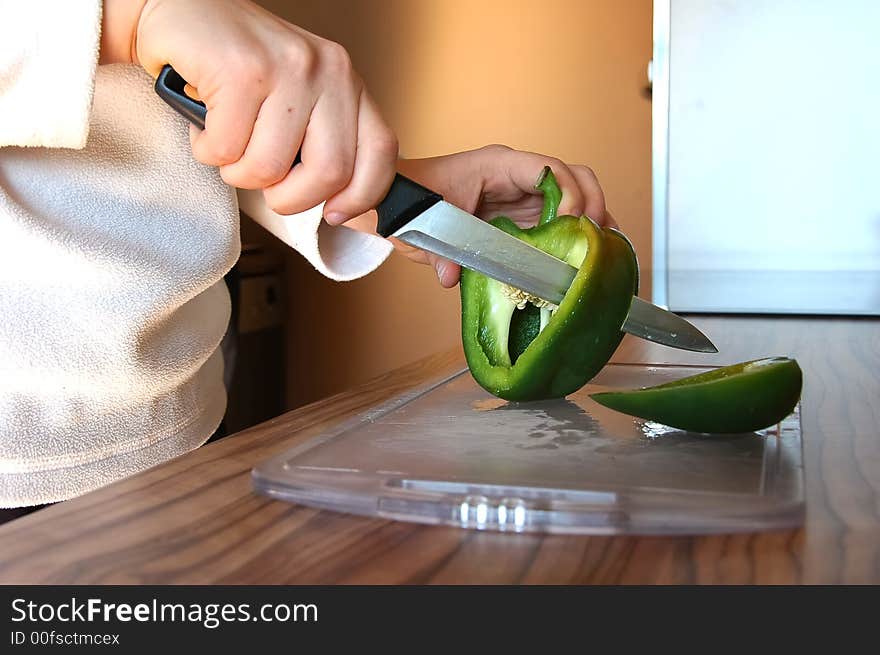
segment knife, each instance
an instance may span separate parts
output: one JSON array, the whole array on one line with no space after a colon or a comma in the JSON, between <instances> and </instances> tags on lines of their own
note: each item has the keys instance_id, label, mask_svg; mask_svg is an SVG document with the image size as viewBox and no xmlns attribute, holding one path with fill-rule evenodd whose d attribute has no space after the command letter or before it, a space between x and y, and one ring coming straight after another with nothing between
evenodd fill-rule
<instances>
[{"instance_id":1,"label":"knife","mask_svg":"<svg viewBox=\"0 0 880 655\"><path fill-rule=\"evenodd\" d=\"M577 269L443 200L442 196L397 173L387 195L376 208L378 216L377 233L386 238L393 237L412 246L437 254L470 269L558 305L574 279ZM714 353L718 350L707 337L689 322L673 313L634 296L621 330L647 340L680 349L702 352ZM204 128L206 112L204 104L187 96L184 91L187 82L170 66L165 65L156 80L155 90L164 101L195 125ZM298 152L293 164L302 160Z\"/></svg>"}]
</instances>

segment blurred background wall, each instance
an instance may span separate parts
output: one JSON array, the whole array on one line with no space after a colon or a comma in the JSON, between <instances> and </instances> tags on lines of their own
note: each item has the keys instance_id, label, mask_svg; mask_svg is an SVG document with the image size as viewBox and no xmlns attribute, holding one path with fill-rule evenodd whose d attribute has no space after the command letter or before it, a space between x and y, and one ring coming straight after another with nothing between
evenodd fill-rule
<instances>
[{"instance_id":1,"label":"blurred background wall","mask_svg":"<svg viewBox=\"0 0 880 655\"><path fill-rule=\"evenodd\" d=\"M265 7L308 30L343 44L399 138L402 157L426 157L499 143L556 156L568 162L588 164L596 171L612 212L635 245L643 272L642 297L650 295L651 201L650 163L651 111L646 72L652 49L652 3L648 0L416 0L259 0ZM244 220L243 240L278 252L283 262L284 321L282 327L285 389L282 403L289 409L345 389L434 352L459 347L459 290L441 290L432 270L395 255L372 276L342 285L322 278L298 254L283 247L260 228Z\"/></svg>"}]
</instances>

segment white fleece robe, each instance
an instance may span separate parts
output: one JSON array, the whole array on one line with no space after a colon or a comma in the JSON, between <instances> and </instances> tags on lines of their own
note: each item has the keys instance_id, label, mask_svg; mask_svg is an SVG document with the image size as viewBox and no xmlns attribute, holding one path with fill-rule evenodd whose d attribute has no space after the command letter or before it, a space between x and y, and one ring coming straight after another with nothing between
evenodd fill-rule
<instances>
[{"instance_id":1,"label":"white fleece robe","mask_svg":"<svg viewBox=\"0 0 880 655\"><path fill-rule=\"evenodd\" d=\"M0 507L17 507L66 500L197 448L215 431L226 409L220 343L229 321L230 301L222 279L240 253L237 193L222 182L216 169L197 163L191 155L186 124L154 94L150 77L136 66L97 66L102 9L100 0L0 0L0 379ZM321 223L321 206L297 216L281 217L267 209L259 192L241 192L242 209L306 257L321 272L337 280L355 279L373 270L391 253L391 245L381 238Z\"/></svg>"}]
</instances>

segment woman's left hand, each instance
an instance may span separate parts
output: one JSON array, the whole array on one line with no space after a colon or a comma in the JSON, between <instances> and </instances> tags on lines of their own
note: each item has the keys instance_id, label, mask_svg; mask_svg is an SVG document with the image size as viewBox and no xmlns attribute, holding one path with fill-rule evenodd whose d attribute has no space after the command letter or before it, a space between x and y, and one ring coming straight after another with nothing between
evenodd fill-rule
<instances>
[{"instance_id":1,"label":"woman's left hand","mask_svg":"<svg viewBox=\"0 0 880 655\"><path fill-rule=\"evenodd\" d=\"M603 192L593 171L585 166L567 164L558 159L535 153L519 151L500 145L493 145L471 151L426 159L398 161L398 169L402 174L443 195L445 200L485 220L504 214L522 227L534 225L539 217L543 203L542 193L534 185L544 167L551 166L563 193L559 214L586 215L601 225L617 227L617 223L607 210ZM440 257L392 239L397 249L414 261L434 266L442 287L449 288L458 284L460 273L459 265Z\"/></svg>"}]
</instances>

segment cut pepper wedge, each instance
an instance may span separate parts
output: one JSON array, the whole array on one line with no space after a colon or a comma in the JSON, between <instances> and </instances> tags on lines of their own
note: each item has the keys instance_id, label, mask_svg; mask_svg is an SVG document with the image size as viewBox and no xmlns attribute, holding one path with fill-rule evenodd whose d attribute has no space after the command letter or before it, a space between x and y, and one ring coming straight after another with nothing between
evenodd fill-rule
<instances>
[{"instance_id":1,"label":"cut pepper wedge","mask_svg":"<svg viewBox=\"0 0 880 655\"><path fill-rule=\"evenodd\" d=\"M552 171L546 166L535 186L545 195L540 222L533 228L521 229L507 217L500 216L491 221L492 225L578 268L572 284L558 307L471 270L462 270L460 288L462 308L462 342L469 369L477 382L495 396L514 401L560 398L581 388L607 363L623 336L621 329L638 288L638 263L632 246L623 234L614 229L601 227L586 216L557 216L561 193Z\"/></svg>"},{"instance_id":2,"label":"cut pepper wedge","mask_svg":"<svg viewBox=\"0 0 880 655\"><path fill-rule=\"evenodd\" d=\"M762 429L778 423L792 412L800 398L802 387L802 372L796 360L782 357L749 361L721 368L660 385L636 390L616 391L591 394L593 400L612 409L684 430L706 433L744 433Z\"/></svg>"}]
</instances>

